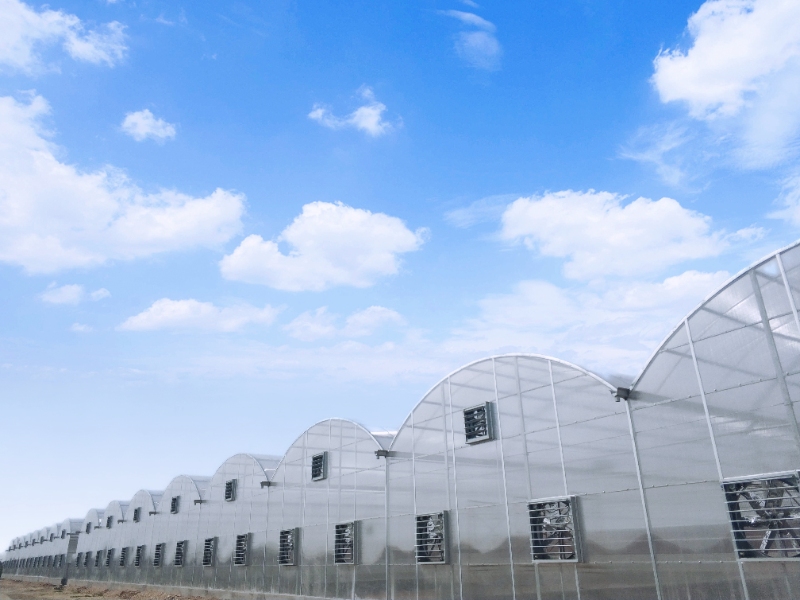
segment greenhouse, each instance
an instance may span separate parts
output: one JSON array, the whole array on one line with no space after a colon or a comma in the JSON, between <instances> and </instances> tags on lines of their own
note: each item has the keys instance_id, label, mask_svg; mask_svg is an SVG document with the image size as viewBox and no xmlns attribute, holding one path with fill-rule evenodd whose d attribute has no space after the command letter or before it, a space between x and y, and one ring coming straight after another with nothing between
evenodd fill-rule
<instances>
[{"instance_id":1,"label":"greenhouse","mask_svg":"<svg viewBox=\"0 0 800 600\"><path fill-rule=\"evenodd\" d=\"M554 358L524 354L489 357L463 367L438 382L413 409L395 434L371 432L355 422L332 418L311 426L279 457L239 454L227 459L210 478L178 476L162 491L140 491L132 498L12 540L4 556L4 577L152 585L193 594L389 599L684 600L711 599L800 599L800 316L800 243L764 258L726 283L676 326L634 381L621 388L582 368Z\"/></svg>"}]
</instances>

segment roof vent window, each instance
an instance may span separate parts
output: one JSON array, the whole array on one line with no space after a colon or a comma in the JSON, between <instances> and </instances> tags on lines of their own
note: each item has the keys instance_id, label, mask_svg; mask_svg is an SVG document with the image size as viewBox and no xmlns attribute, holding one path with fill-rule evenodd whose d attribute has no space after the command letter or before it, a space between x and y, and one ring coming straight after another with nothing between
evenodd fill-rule
<instances>
[{"instance_id":1,"label":"roof vent window","mask_svg":"<svg viewBox=\"0 0 800 600\"><path fill-rule=\"evenodd\" d=\"M578 561L578 546L576 537L575 514L574 509L575 497L566 497L533 501L528 504L529 518L531 534L531 553L533 561Z\"/></svg>"},{"instance_id":2,"label":"roof vent window","mask_svg":"<svg viewBox=\"0 0 800 600\"><path fill-rule=\"evenodd\" d=\"M312 481L324 480L327 476L327 459L328 453L326 451L312 456L311 467L311 477Z\"/></svg>"},{"instance_id":3,"label":"roof vent window","mask_svg":"<svg viewBox=\"0 0 800 600\"><path fill-rule=\"evenodd\" d=\"M278 563L282 565L297 565L297 543L298 529L294 529L284 530L280 531L278 559Z\"/></svg>"},{"instance_id":4,"label":"roof vent window","mask_svg":"<svg viewBox=\"0 0 800 600\"><path fill-rule=\"evenodd\" d=\"M136 547L134 559L134 567L141 567L144 556L144 544Z\"/></svg>"},{"instance_id":5,"label":"roof vent window","mask_svg":"<svg viewBox=\"0 0 800 600\"><path fill-rule=\"evenodd\" d=\"M78 554L77 552L76 563L75 567L80 567L82 563L82 559L83 555L80 551Z\"/></svg>"},{"instance_id":6,"label":"roof vent window","mask_svg":"<svg viewBox=\"0 0 800 600\"><path fill-rule=\"evenodd\" d=\"M237 479L233 479L225 482L225 495L224 499L229 502L234 501L236 498Z\"/></svg>"},{"instance_id":7,"label":"roof vent window","mask_svg":"<svg viewBox=\"0 0 800 600\"><path fill-rule=\"evenodd\" d=\"M214 561L215 547L215 542L216 538L207 538L204 542L204 547L203 551L202 564L204 566L212 566Z\"/></svg>"},{"instance_id":8,"label":"roof vent window","mask_svg":"<svg viewBox=\"0 0 800 600\"><path fill-rule=\"evenodd\" d=\"M338 564L356 564L356 522L349 522L335 525L334 555L334 562Z\"/></svg>"},{"instance_id":9,"label":"roof vent window","mask_svg":"<svg viewBox=\"0 0 800 600\"><path fill-rule=\"evenodd\" d=\"M493 439L492 407L492 403L486 401L486 403L463 410L466 441L469 445Z\"/></svg>"},{"instance_id":10,"label":"roof vent window","mask_svg":"<svg viewBox=\"0 0 800 600\"><path fill-rule=\"evenodd\" d=\"M178 567L182 567L184 563L184 559L185 551L186 541L179 541L176 545L174 564L174 566Z\"/></svg>"},{"instance_id":11,"label":"roof vent window","mask_svg":"<svg viewBox=\"0 0 800 600\"><path fill-rule=\"evenodd\" d=\"M441 564L447 562L447 537L446 516L444 512L416 516L416 542L415 547L417 563L426 564Z\"/></svg>"},{"instance_id":12,"label":"roof vent window","mask_svg":"<svg viewBox=\"0 0 800 600\"><path fill-rule=\"evenodd\" d=\"M89 565L91 554L91 552L86 552L84 555L83 567L88 567Z\"/></svg>"},{"instance_id":13,"label":"roof vent window","mask_svg":"<svg viewBox=\"0 0 800 600\"><path fill-rule=\"evenodd\" d=\"M800 540L797 536L798 526L800 519L800 477L795 473L783 476L732 481L723 483L730 520L738 556L747 559L775 559L800 558Z\"/></svg>"},{"instance_id":14,"label":"roof vent window","mask_svg":"<svg viewBox=\"0 0 800 600\"><path fill-rule=\"evenodd\" d=\"M61 539L65 539L66 531L64 530L62 530L60 535Z\"/></svg>"},{"instance_id":15,"label":"roof vent window","mask_svg":"<svg viewBox=\"0 0 800 600\"><path fill-rule=\"evenodd\" d=\"M113 548L106 551L105 567L110 567L112 564L114 554L115 550Z\"/></svg>"},{"instance_id":16,"label":"roof vent window","mask_svg":"<svg viewBox=\"0 0 800 600\"><path fill-rule=\"evenodd\" d=\"M113 522L113 515L106 518L106 528L108 529L112 528Z\"/></svg>"},{"instance_id":17,"label":"roof vent window","mask_svg":"<svg viewBox=\"0 0 800 600\"><path fill-rule=\"evenodd\" d=\"M49 537L49 541L52 542L54 539L55 538L55 534L51 533Z\"/></svg>"},{"instance_id":18,"label":"roof vent window","mask_svg":"<svg viewBox=\"0 0 800 600\"><path fill-rule=\"evenodd\" d=\"M173 514L177 514L179 511L179 505L180 497L176 496L171 498L170 513Z\"/></svg>"},{"instance_id":19,"label":"roof vent window","mask_svg":"<svg viewBox=\"0 0 800 600\"><path fill-rule=\"evenodd\" d=\"M130 548L126 547L121 548L121 549L119 561L119 566L121 567L125 567L127 563L128 553L129 553L129 549Z\"/></svg>"},{"instance_id":20,"label":"roof vent window","mask_svg":"<svg viewBox=\"0 0 800 600\"><path fill-rule=\"evenodd\" d=\"M164 548L165 544L164 543L160 543L155 545L153 559L153 566L158 567L162 566L162 561Z\"/></svg>"},{"instance_id":21,"label":"roof vent window","mask_svg":"<svg viewBox=\"0 0 800 600\"><path fill-rule=\"evenodd\" d=\"M233 564L239 566L244 566L247 564L247 560L249 540L249 534L236 535L236 541Z\"/></svg>"},{"instance_id":22,"label":"roof vent window","mask_svg":"<svg viewBox=\"0 0 800 600\"><path fill-rule=\"evenodd\" d=\"M94 566L98 568L101 564L102 556L102 551L98 551L95 555Z\"/></svg>"},{"instance_id":23,"label":"roof vent window","mask_svg":"<svg viewBox=\"0 0 800 600\"><path fill-rule=\"evenodd\" d=\"M91 533L92 527L91 528L91 523L87 523L85 527L85 531L87 534Z\"/></svg>"},{"instance_id":24,"label":"roof vent window","mask_svg":"<svg viewBox=\"0 0 800 600\"><path fill-rule=\"evenodd\" d=\"M140 522L141 516L141 508L135 508L133 514L133 521L136 522Z\"/></svg>"}]
</instances>

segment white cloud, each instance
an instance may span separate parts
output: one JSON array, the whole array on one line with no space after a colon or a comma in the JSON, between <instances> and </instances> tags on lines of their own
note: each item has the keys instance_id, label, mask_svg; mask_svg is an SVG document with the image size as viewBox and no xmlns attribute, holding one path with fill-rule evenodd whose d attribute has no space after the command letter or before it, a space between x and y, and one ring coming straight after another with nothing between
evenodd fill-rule
<instances>
[{"instance_id":1,"label":"white cloud","mask_svg":"<svg viewBox=\"0 0 800 600\"><path fill-rule=\"evenodd\" d=\"M302 212L278 237L276 241L268 241L257 235L250 235L229 255L225 256L220 263L221 274L227 279L267 285L273 288L290 291L320 291L334 286L345 285L357 287L370 287L381 277L397 274L400 263L399 255L417 250L424 241L427 231L421 228L412 233L399 218L350 207L340 203L313 202L304 206ZM291 248L287 255L282 252L278 244L286 244Z\"/></svg>"},{"instance_id":2,"label":"white cloud","mask_svg":"<svg viewBox=\"0 0 800 600\"><path fill-rule=\"evenodd\" d=\"M70 326L70 331L78 333L85 333L92 332L93 328L88 325L75 322Z\"/></svg>"},{"instance_id":3,"label":"white cloud","mask_svg":"<svg viewBox=\"0 0 800 600\"><path fill-rule=\"evenodd\" d=\"M140 142L149 138L162 143L169 139L174 139L176 134L176 129L174 125L154 116L149 109L145 109L135 112L131 112L127 113L121 125L122 131L129 135L135 140Z\"/></svg>"},{"instance_id":4,"label":"white cloud","mask_svg":"<svg viewBox=\"0 0 800 600\"><path fill-rule=\"evenodd\" d=\"M479 354L518 351L528 351L558 356L603 373L624 372L635 374L642 368L651 352L676 323L704 297L713 291L729 277L727 272L708 273L688 271L659 282L633 281L597 290L583 287L563 288L546 281L532 280L519 282L512 293L491 295L479 302L480 314L456 330L451 338L444 343L445 352L472 351Z\"/></svg>"},{"instance_id":5,"label":"white cloud","mask_svg":"<svg viewBox=\"0 0 800 600\"><path fill-rule=\"evenodd\" d=\"M447 222L452 225L459 228L468 228L480 223L489 222L497 222L501 217L509 203L518 198L520 195L512 194L498 194L479 199L463 207L451 210L445 213L444 217Z\"/></svg>"},{"instance_id":6,"label":"white cloud","mask_svg":"<svg viewBox=\"0 0 800 600\"><path fill-rule=\"evenodd\" d=\"M74 59L97 64L104 63L111 67L124 58L127 48L125 44L124 26L117 22L108 23L97 29L87 29L77 16L59 11L46 9L38 11L18 0L0 0L0 64L11 69L29 73L34 72L43 68L41 53L48 46L58 44Z\"/></svg>"},{"instance_id":7,"label":"white cloud","mask_svg":"<svg viewBox=\"0 0 800 600\"><path fill-rule=\"evenodd\" d=\"M90 293L90 297L93 301L97 301L111 296L110 292L106 288L101 288Z\"/></svg>"},{"instance_id":8,"label":"white cloud","mask_svg":"<svg viewBox=\"0 0 800 600\"><path fill-rule=\"evenodd\" d=\"M346 324L341 333L344 337L363 337L371 335L381 328L387 325L404 325L406 321L399 313L391 309L379 306L371 306L366 309L351 314L346 320Z\"/></svg>"},{"instance_id":9,"label":"white cloud","mask_svg":"<svg viewBox=\"0 0 800 600\"><path fill-rule=\"evenodd\" d=\"M608 275L629 277L657 273L670 266L690 260L717 256L728 247L732 237L719 230L712 230L710 217L682 207L676 200L665 198L655 201L643 197L623 205L625 197L607 192L584 192L568 190L546 194L540 197L520 198L508 206L502 218L501 238L508 241L521 241L544 256L568 259L563 269L566 277L588 280ZM737 240L757 238L762 230L748 228L734 234Z\"/></svg>"},{"instance_id":10,"label":"white cloud","mask_svg":"<svg viewBox=\"0 0 800 600\"><path fill-rule=\"evenodd\" d=\"M77 305L88 297L91 301L97 301L111 296L110 292L106 288L101 288L92 292L87 295L83 286L78 284L71 284L59 286L54 282L40 295L41 301L52 304L70 304Z\"/></svg>"},{"instance_id":11,"label":"white cloud","mask_svg":"<svg viewBox=\"0 0 800 600\"><path fill-rule=\"evenodd\" d=\"M327 307L321 307L314 311L308 311L301 314L283 328L290 336L302 341L310 341L333 336L338 332L335 324L336 316L328 313Z\"/></svg>"},{"instance_id":12,"label":"white cloud","mask_svg":"<svg viewBox=\"0 0 800 600\"><path fill-rule=\"evenodd\" d=\"M652 165L660 178L669 185L680 186L689 178L685 164L685 157L686 145L690 138L687 128L672 122L663 126L641 128L625 147L620 152L621 157Z\"/></svg>"},{"instance_id":13,"label":"white cloud","mask_svg":"<svg viewBox=\"0 0 800 600\"><path fill-rule=\"evenodd\" d=\"M51 283L45 291L40 296L42 301L51 304L71 304L75 305L81 302L85 293L83 286L76 284L65 285L57 287L55 283Z\"/></svg>"},{"instance_id":14,"label":"white cloud","mask_svg":"<svg viewBox=\"0 0 800 600\"><path fill-rule=\"evenodd\" d=\"M401 123L393 124L383 119L383 114L388 108L382 103L377 101L370 87L362 87L359 92L360 97L367 102L345 117L336 117L329 108L321 104L315 104L307 117L330 129L355 128L373 137L377 137L390 132Z\"/></svg>"},{"instance_id":15,"label":"white cloud","mask_svg":"<svg viewBox=\"0 0 800 600\"><path fill-rule=\"evenodd\" d=\"M497 30L494 24L473 13L455 10L445 10L440 13L454 18L465 24L493 33Z\"/></svg>"},{"instance_id":16,"label":"white cloud","mask_svg":"<svg viewBox=\"0 0 800 600\"><path fill-rule=\"evenodd\" d=\"M466 26L475 28L477 31L462 31L457 34L455 40L455 49L459 56L471 66L479 69L491 71L499 68L502 55L502 48L496 36L496 26L491 22L473 13L455 10L439 11L446 16L456 19Z\"/></svg>"},{"instance_id":17,"label":"white cloud","mask_svg":"<svg viewBox=\"0 0 800 600\"><path fill-rule=\"evenodd\" d=\"M307 311L301 314L283 328L290 336L303 341L312 341L323 338L340 337L353 338L370 336L383 327L389 325L405 325L405 319L396 311L380 306L371 306L366 309L355 312L348 316L343 327L339 328L337 324L338 316L328 312L327 307L321 307L313 311Z\"/></svg>"},{"instance_id":18,"label":"white cloud","mask_svg":"<svg viewBox=\"0 0 800 600\"><path fill-rule=\"evenodd\" d=\"M752 168L763 168L779 163L796 154L797 137L800 132L800 49L800 3L792 0L707 0L689 20L687 28L693 42L689 50L672 49L661 52L654 62L653 83L663 102L680 101L686 103L691 117L709 122L717 138L724 139L732 135L735 139L734 155L742 165Z\"/></svg>"},{"instance_id":19,"label":"white cloud","mask_svg":"<svg viewBox=\"0 0 800 600\"><path fill-rule=\"evenodd\" d=\"M241 195L219 189L204 198L195 198L173 190L145 193L132 183L123 173L111 167L87 173L55 157L62 151L46 138L40 121L51 109L41 96L32 96L27 104L8 97L0 97L0 262L23 266L30 273L46 273L74 267L89 267L117 259L125 260L149 256L157 253L199 247L217 247L239 232L245 200Z\"/></svg>"},{"instance_id":20,"label":"white cloud","mask_svg":"<svg viewBox=\"0 0 800 600\"><path fill-rule=\"evenodd\" d=\"M425 388L448 372L474 359L505 352L530 352L554 355L604 374L623 373L636 375L656 346L687 312L728 278L728 273L687 271L677 276L655 281L636 280L597 289L582 286L563 288L546 281L521 281L510 293L489 295L479 300L477 316L462 322L440 341L431 341L415 329L406 330L399 341L367 342L341 339L342 331L326 310L306 312L304 327L294 331L309 341L322 340L326 343L297 346L286 345L276 346L252 340L222 340L199 350L194 345L173 364L157 358L149 369L200 378L238 376L372 382L388 385L410 380Z\"/></svg>"},{"instance_id":21,"label":"white cloud","mask_svg":"<svg viewBox=\"0 0 800 600\"><path fill-rule=\"evenodd\" d=\"M237 331L250 324L270 325L280 310L268 305L261 309L247 304L240 304L220 308L209 302L201 302L194 299L178 300L163 298L155 302L143 312L130 317L117 328L123 331L187 330L223 332Z\"/></svg>"}]
</instances>

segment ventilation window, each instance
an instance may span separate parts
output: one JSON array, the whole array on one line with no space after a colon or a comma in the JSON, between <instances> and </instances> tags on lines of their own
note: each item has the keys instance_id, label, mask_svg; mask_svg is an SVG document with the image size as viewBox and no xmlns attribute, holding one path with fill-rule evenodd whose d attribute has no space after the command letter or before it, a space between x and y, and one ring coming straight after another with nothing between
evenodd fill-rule
<instances>
[{"instance_id":1,"label":"ventilation window","mask_svg":"<svg viewBox=\"0 0 800 600\"><path fill-rule=\"evenodd\" d=\"M109 516L106 520L106 528L108 529L112 528L113 522L113 516Z\"/></svg>"},{"instance_id":2,"label":"ventilation window","mask_svg":"<svg viewBox=\"0 0 800 600\"><path fill-rule=\"evenodd\" d=\"M297 565L297 541L298 529L294 529L284 530L280 531L278 559L278 563L282 565Z\"/></svg>"},{"instance_id":3,"label":"ventilation window","mask_svg":"<svg viewBox=\"0 0 800 600\"><path fill-rule=\"evenodd\" d=\"M54 539L55 538L55 534L51 533L49 537L49 541L52 542Z\"/></svg>"},{"instance_id":4,"label":"ventilation window","mask_svg":"<svg viewBox=\"0 0 800 600\"><path fill-rule=\"evenodd\" d=\"M312 481L324 480L327 476L327 452L323 452L312 456L311 469L311 477Z\"/></svg>"},{"instance_id":5,"label":"ventilation window","mask_svg":"<svg viewBox=\"0 0 800 600\"><path fill-rule=\"evenodd\" d=\"M225 501L234 501L236 498L236 494L237 480L233 479L225 482L225 498L224 496Z\"/></svg>"},{"instance_id":6,"label":"ventilation window","mask_svg":"<svg viewBox=\"0 0 800 600\"><path fill-rule=\"evenodd\" d=\"M184 559L185 551L186 541L179 541L176 545L175 555L174 562L174 566L178 567L182 567L184 563Z\"/></svg>"},{"instance_id":7,"label":"ventilation window","mask_svg":"<svg viewBox=\"0 0 800 600\"><path fill-rule=\"evenodd\" d=\"M130 548L126 547L121 548L121 549L119 561L119 566L121 567L125 567L127 563L128 553L129 553L129 549Z\"/></svg>"},{"instance_id":8,"label":"ventilation window","mask_svg":"<svg viewBox=\"0 0 800 600\"><path fill-rule=\"evenodd\" d=\"M109 549L106 553L105 563L105 567L109 567L112 566L113 558L115 550L112 548L113 549Z\"/></svg>"},{"instance_id":9,"label":"ventilation window","mask_svg":"<svg viewBox=\"0 0 800 600\"><path fill-rule=\"evenodd\" d=\"M133 521L136 522L140 522L141 514L141 508L135 508L133 514Z\"/></svg>"},{"instance_id":10,"label":"ventilation window","mask_svg":"<svg viewBox=\"0 0 800 600\"><path fill-rule=\"evenodd\" d=\"M463 410L466 441L469 445L493 439L492 414L492 404L488 402L481 405Z\"/></svg>"},{"instance_id":11,"label":"ventilation window","mask_svg":"<svg viewBox=\"0 0 800 600\"><path fill-rule=\"evenodd\" d=\"M179 503L180 497L178 496L174 496L176 497L172 497L171 501L170 510L171 514L177 514L179 511Z\"/></svg>"},{"instance_id":12,"label":"ventilation window","mask_svg":"<svg viewBox=\"0 0 800 600\"><path fill-rule=\"evenodd\" d=\"M61 539L65 539L66 533L66 531L64 530L62 530L60 535Z\"/></svg>"},{"instance_id":13,"label":"ventilation window","mask_svg":"<svg viewBox=\"0 0 800 600\"><path fill-rule=\"evenodd\" d=\"M144 555L144 544L136 547L135 555L134 560L134 567L141 567L143 561Z\"/></svg>"},{"instance_id":14,"label":"ventilation window","mask_svg":"<svg viewBox=\"0 0 800 600\"><path fill-rule=\"evenodd\" d=\"M76 562L76 567L80 567L82 563L82 561L83 553L79 552L77 555Z\"/></svg>"},{"instance_id":15,"label":"ventilation window","mask_svg":"<svg viewBox=\"0 0 800 600\"><path fill-rule=\"evenodd\" d=\"M161 543L155 545L153 557L153 566L158 567L162 566L162 560L165 543Z\"/></svg>"},{"instance_id":16,"label":"ventilation window","mask_svg":"<svg viewBox=\"0 0 800 600\"><path fill-rule=\"evenodd\" d=\"M86 552L84 555L83 567L88 567L89 565L91 554L91 552Z\"/></svg>"},{"instance_id":17,"label":"ventilation window","mask_svg":"<svg viewBox=\"0 0 800 600\"><path fill-rule=\"evenodd\" d=\"M798 537L798 526L800 522L800 479L796 473L784 476L727 482L723 484L731 524L739 558L771 559L800 558L800 537Z\"/></svg>"},{"instance_id":18,"label":"ventilation window","mask_svg":"<svg viewBox=\"0 0 800 600\"><path fill-rule=\"evenodd\" d=\"M241 566L245 566L247 562L249 534L236 535L236 542L234 556L234 565Z\"/></svg>"},{"instance_id":19,"label":"ventilation window","mask_svg":"<svg viewBox=\"0 0 800 600\"><path fill-rule=\"evenodd\" d=\"M356 522L350 522L335 525L334 555L334 562L340 564L356 564Z\"/></svg>"},{"instance_id":20,"label":"ventilation window","mask_svg":"<svg viewBox=\"0 0 800 600\"><path fill-rule=\"evenodd\" d=\"M533 561L578 561L578 547L576 537L575 516L574 509L575 501L573 497L533 501L528 504L529 519L531 534L531 553Z\"/></svg>"},{"instance_id":21,"label":"ventilation window","mask_svg":"<svg viewBox=\"0 0 800 600\"><path fill-rule=\"evenodd\" d=\"M416 542L415 547L417 563L430 563L439 564L447 562L447 533L445 512L429 514L416 516Z\"/></svg>"},{"instance_id":22,"label":"ventilation window","mask_svg":"<svg viewBox=\"0 0 800 600\"><path fill-rule=\"evenodd\" d=\"M215 542L216 538L207 538L204 542L203 554L202 561L202 566L212 566L214 561L215 547Z\"/></svg>"},{"instance_id":23,"label":"ventilation window","mask_svg":"<svg viewBox=\"0 0 800 600\"><path fill-rule=\"evenodd\" d=\"M99 567L102 563L101 564L102 556L102 551L98 551L95 555L94 565L95 567Z\"/></svg>"},{"instance_id":24,"label":"ventilation window","mask_svg":"<svg viewBox=\"0 0 800 600\"><path fill-rule=\"evenodd\" d=\"M91 528L92 530L91 523L87 523L85 528L85 532L88 534L91 533Z\"/></svg>"}]
</instances>

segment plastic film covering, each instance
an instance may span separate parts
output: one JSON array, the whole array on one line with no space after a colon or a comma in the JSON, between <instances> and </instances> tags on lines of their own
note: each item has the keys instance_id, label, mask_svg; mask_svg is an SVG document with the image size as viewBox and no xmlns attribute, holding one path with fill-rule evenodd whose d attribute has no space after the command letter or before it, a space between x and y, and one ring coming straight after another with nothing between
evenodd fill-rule
<instances>
[{"instance_id":1,"label":"plastic film covering","mask_svg":"<svg viewBox=\"0 0 800 600\"><path fill-rule=\"evenodd\" d=\"M331 418L309 428L279 457L239 454L227 459L211 477L178 476L161 493L143 490L126 500L12 539L3 555L4 575L172 586L189 590L226 590L325 598L602 600L793 599L800 597L800 430L800 247L795 245L769 256L732 279L683 320L663 342L629 390L618 390L586 370L556 359L537 355L505 355L477 361L451 373L424 395L397 432L372 432L352 421ZM315 457L323 456L323 471L312 472Z\"/></svg>"}]
</instances>

